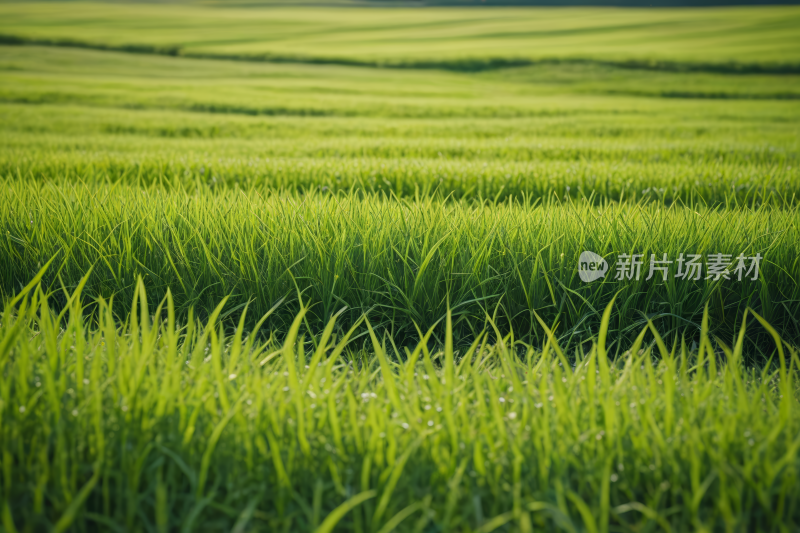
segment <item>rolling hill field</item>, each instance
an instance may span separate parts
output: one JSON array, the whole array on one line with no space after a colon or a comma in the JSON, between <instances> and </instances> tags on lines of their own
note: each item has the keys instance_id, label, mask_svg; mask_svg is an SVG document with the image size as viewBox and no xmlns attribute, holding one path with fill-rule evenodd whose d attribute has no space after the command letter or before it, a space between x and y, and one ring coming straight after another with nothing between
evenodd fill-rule
<instances>
[{"instance_id":1,"label":"rolling hill field","mask_svg":"<svg viewBox=\"0 0 800 533\"><path fill-rule=\"evenodd\" d=\"M362 5L290 7L253 4L244 6L125 3L94 4L73 2L11 3L0 3L0 32L5 38L56 43L77 43L92 47L195 56L416 67L435 67L470 70L526 64L543 60L587 60L622 65L709 70L800 71L800 45L795 37L800 17L799 6L772 7L627 9L617 8L540 8L500 7L487 10L473 7L392 7L390 2L368 7Z\"/></svg>"}]
</instances>

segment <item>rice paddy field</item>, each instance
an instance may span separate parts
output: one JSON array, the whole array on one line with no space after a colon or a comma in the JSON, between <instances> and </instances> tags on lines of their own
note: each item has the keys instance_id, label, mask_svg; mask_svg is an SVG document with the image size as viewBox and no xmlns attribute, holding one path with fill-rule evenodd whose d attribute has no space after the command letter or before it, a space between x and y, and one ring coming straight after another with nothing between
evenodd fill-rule
<instances>
[{"instance_id":1,"label":"rice paddy field","mask_svg":"<svg viewBox=\"0 0 800 533\"><path fill-rule=\"evenodd\" d=\"M800 55L796 6L679 9L396 7L356 2L299 7L279 3L1 3L0 8L0 421L0 531L67 531L506 532L795 531L800 529L800 171Z\"/></svg>"}]
</instances>

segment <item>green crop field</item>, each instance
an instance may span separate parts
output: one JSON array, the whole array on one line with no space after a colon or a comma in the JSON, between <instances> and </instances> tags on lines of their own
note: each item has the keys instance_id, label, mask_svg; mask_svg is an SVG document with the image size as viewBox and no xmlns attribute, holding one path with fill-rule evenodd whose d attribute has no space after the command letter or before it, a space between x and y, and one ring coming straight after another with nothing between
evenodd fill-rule
<instances>
[{"instance_id":1,"label":"green crop field","mask_svg":"<svg viewBox=\"0 0 800 533\"><path fill-rule=\"evenodd\" d=\"M669 8L414 7L366 1L294 6L269 1L247 3L0 3L0 232L0 532L72 531L507 532L793 531L800 529L800 76L797 7Z\"/></svg>"},{"instance_id":2,"label":"green crop field","mask_svg":"<svg viewBox=\"0 0 800 533\"><path fill-rule=\"evenodd\" d=\"M12 3L0 3L0 33L7 39L60 43L79 43L87 46L152 51L177 55L340 62L358 64L463 68L470 69L554 59L567 60L585 59L624 64L709 67L713 69L786 70L797 72L800 67L800 45L795 37L800 18L800 8L790 6L767 9L750 7L690 9L668 8L652 10L600 8L499 8L490 10L469 8L425 8L358 6L315 6L307 8L278 5L268 8L242 5L229 7L222 2L197 5L155 5L136 3L102 5L70 2Z\"/></svg>"}]
</instances>

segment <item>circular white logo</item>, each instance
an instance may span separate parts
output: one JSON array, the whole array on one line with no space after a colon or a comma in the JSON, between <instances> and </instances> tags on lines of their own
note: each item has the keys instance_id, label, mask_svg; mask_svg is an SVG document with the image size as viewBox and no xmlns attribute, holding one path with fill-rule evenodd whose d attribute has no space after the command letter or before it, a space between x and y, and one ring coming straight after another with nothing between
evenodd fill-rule
<instances>
[{"instance_id":1,"label":"circular white logo","mask_svg":"<svg viewBox=\"0 0 800 533\"><path fill-rule=\"evenodd\" d=\"M589 251L585 251L580 254L578 272L581 280L587 283L604 277L608 269L608 264L604 258L593 252Z\"/></svg>"}]
</instances>

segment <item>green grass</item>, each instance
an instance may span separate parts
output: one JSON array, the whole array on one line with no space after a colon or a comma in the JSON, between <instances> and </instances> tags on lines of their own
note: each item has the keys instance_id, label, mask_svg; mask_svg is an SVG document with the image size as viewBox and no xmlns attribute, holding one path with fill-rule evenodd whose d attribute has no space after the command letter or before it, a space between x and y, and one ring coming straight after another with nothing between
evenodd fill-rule
<instances>
[{"instance_id":1,"label":"green grass","mask_svg":"<svg viewBox=\"0 0 800 533\"><path fill-rule=\"evenodd\" d=\"M469 348L454 349L448 316L443 348L429 351L426 342L399 352L384 328L370 329L365 349L357 349L350 334L332 335L335 316L322 336L306 331L301 309L283 343L258 340L240 327L227 336L216 320L231 305L221 302L207 324L177 321L169 294L152 317L143 285L139 282L127 319L121 323L102 299L92 320L83 320L78 288L63 313L56 317L35 281L4 307L0 345L0 447L3 453L2 523L7 532L30 529L66 530L299 531L399 531L666 530L792 530L800 524L800 495L797 490L800 414L797 385L798 353L778 343L772 364L755 371L741 365L744 329L726 345L702 335L698 352L667 344L647 325L629 350L610 361L606 357L606 331L585 351L563 353L552 337L541 352L507 334L490 344L480 335ZM763 327L751 319L748 329Z\"/></svg>"},{"instance_id":2,"label":"green grass","mask_svg":"<svg viewBox=\"0 0 800 533\"><path fill-rule=\"evenodd\" d=\"M0 531L201 531L506 532L791 531L800 528L798 345L800 341L800 56L797 7L686 9L374 8L343 0L341 6L96 3L0 4L0 315ZM674 260L683 254L762 254L758 280L686 280L647 278L651 253ZM577 257L587 249L603 255L611 268L603 281L580 282ZM643 254L641 280L616 280L616 259L623 253Z\"/></svg>"},{"instance_id":3,"label":"green grass","mask_svg":"<svg viewBox=\"0 0 800 533\"><path fill-rule=\"evenodd\" d=\"M354 185L369 191L390 190L400 196L414 196L417 187L462 197L506 198L510 195L540 197L568 192L575 198L636 199L655 190L666 203L699 195L710 204L724 203L732 194L740 202L765 201L768 195L789 199L800 191L797 156L800 109L795 101L777 100L775 96L797 90L797 76L713 75L690 73L637 73L612 68L605 81L592 66L557 70L535 67L478 75L424 71L396 71L334 66L252 64L33 47L4 47L9 67L0 85L0 175L41 179L66 176L86 182L179 183L187 189L206 182L246 187L349 190ZM664 81L710 98L659 98ZM617 78L627 80L629 94L608 94L608 86L624 91ZM724 87L726 98L712 97Z\"/></svg>"},{"instance_id":4,"label":"green grass","mask_svg":"<svg viewBox=\"0 0 800 533\"><path fill-rule=\"evenodd\" d=\"M419 117L533 117L594 112L598 114L664 111L667 106L676 106L672 121L686 113L699 113L699 118L766 114L773 121L777 110L798 108L796 103L771 103L739 105L711 100L798 100L798 74L781 75L689 72L656 72L582 63L571 65L538 65L478 73L449 72L436 70L380 69L349 66L246 62L144 55L55 47L29 46L0 46L4 56L0 68L3 75L2 98L5 102L75 104L109 107L174 109L255 115L272 114ZM630 96L643 98L611 98L607 96ZM667 98L671 100L652 100L646 97ZM583 98L563 98L580 94Z\"/></svg>"},{"instance_id":5,"label":"green grass","mask_svg":"<svg viewBox=\"0 0 800 533\"><path fill-rule=\"evenodd\" d=\"M308 322L321 330L335 307L350 306L341 323L350 325L366 311L376 323L391 324L398 339L414 338L415 323L424 328L442 317L449 300L458 317L457 337L468 339L499 304L501 321L538 346L532 309L559 326L558 336L580 342L598 331L599 311L623 285L625 303L611 327L622 338L630 337L646 313L667 333L679 331L696 338L703 304L710 302L715 334L731 335L747 304L765 314L787 339L799 339L797 282L798 106L794 101L647 97L584 93L585 89L544 76L546 83L521 77L522 70L477 75L328 66L254 64L35 47L7 47L9 62L24 66L9 71L2 84L0 171L5 179L1 219L6 232L1 283L6 294L17 290L49 259L56 255L63 281L72 287L93 266L86 294L129 300L138 274L158 299L171 287L181 317L192 307L206 315L228 294L237 305L251 299L257 315L291 291L294 304L275 316L286 328L296 310L295 288L319 306L309 313ZM602 286L583 284L577 277L577 256L588 248L612 259L621 252L661 253L761 253L767 257L760 283L687 282L620 284L609 275ZM697 73L650 73L703 84L709 79ZM567 79L592 80L596 70L558 70ZM747 350L760 361L765 339L753 339ZM754 83L760 76L716 75L721 79ZM542 97L523 97L528 90L543 91Z\"/></svg>"},{"instance_id":6,"label":"green grass","mask_svg":"<svg viewBox=\"0 0 800 533\"><path fill-rule=\"evenodd\" d=\"M449 303L457 318L457 337L474 338L488 314L527 341L542 346L534 311L550 324L560 323L556 334L565 343L582 342L596 334L601 312L616 292L622 289L611 327L616 337L632 336L650 316L665 335L684 334L696 340L704 305L709 303L714 334L731 337L747 305L756 308L789 340L799 340L800 292L800 207L797 203L778 206L710 208L698 203L666 207L658 200L591 205L588 201L544 200L493 201L443 201L439 198L396 199L380 194L314 192L302 194L230 188L167 192L158 187L89 186L58 182L42 185L14 180L3 183L4 201L0 206L1 254L8 259L0 267L0 282L7 294L22 287L52 257L56 265L46 278L49 288L72 287L93 267L84 292L90 296L116 297L119 306L131 299L137 276L143 276L153 298L162 298L169 287L181 317L192 307L204 317L227 295L234 308L252 300L251 323L284 296L292 303L274 317L274 327L286 331L297 309L298 293L316 306L306 315L309 326L320 331L339 307L349 307L339 321L348 328L365 312L374 323L388 326L398 340L416 337L415 324L425 329L443 317ZM650 253L660 259L665 252L673 261L682 253L714 254L764 256L758 280L677 280L675 263L666 282L657 276L648 281ZM609 260L610 270L605 279L588 285L578 278L578 257L585 249L600 253ZM615 281L616 261L620 253L642 253L646 260L640 280ZM764 342L748 339L748 353L757 361Z\"/></svg>"},{"instance_id":7,"label":"green grass","mask_svg":"<svg viewBox=\"0 0 800 533\"><path fill-rule=\"evenodd\" d=\"M47 3L0 3L0 34L38 42L77 43L90 46L184 55L380 65L439 67L470 70L528 63L539 60L564 60L587 59L605 63L674 69L693 68L718 70L797 71L800 66L800 48L795 37L800 11L795 6L690 9L550 8L418 8L245 6L241 7L127 3Z\"/></svg>"}]
</instances>

